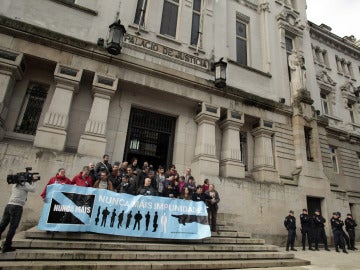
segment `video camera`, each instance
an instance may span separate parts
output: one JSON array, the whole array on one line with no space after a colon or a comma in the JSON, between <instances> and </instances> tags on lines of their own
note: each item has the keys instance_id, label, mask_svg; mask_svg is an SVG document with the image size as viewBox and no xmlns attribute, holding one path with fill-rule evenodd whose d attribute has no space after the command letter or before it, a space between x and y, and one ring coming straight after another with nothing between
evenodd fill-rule
<instances>
[{"instance_id":1,"label":"video camera","mask_svg":"<svg viewBox=\"0 0 360 270\"><path fill-rule=\"evenodd\" d=\"M32 167L26 167L26 172L20 172L12 175L12 174L7 175L7 183L10 184L17 184L24 185L26 181L27 182L29 183L34 182L40 180L40 176L38 172L30 172L32 169Z\"/></svg>"}]
</instances>

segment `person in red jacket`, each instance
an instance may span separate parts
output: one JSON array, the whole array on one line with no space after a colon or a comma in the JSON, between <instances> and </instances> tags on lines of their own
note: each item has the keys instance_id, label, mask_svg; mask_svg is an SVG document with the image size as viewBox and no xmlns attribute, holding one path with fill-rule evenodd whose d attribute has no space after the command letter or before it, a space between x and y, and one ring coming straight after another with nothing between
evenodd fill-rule
<instances>
[{"instance_id":1,"label":"person in red jacket","mask_svg":"<svg viewBox=\"0 0 360 270\"><path fill-rule=\"evenodd\" d=\"M57 173L56 176L52 177L49 181L41 194L41 198L42 197L44 201L46 197L46 190L48 185L57 184L71 184L71 180L65 176L65 170L64 168L60 168Z\"/></svg>"},{"instance_id":2,"label":"person in red jacket","mask_svg":"<svg viewBox=\"0 0 360 270\"><path fill-rule=\"evenodd\" d=\"M92 187L92 180L90 174L90 167L88 166L84 166L81 172L73 177L72 182L71 180L72 185L87 187Z\"/></svg>"}]
</instances>

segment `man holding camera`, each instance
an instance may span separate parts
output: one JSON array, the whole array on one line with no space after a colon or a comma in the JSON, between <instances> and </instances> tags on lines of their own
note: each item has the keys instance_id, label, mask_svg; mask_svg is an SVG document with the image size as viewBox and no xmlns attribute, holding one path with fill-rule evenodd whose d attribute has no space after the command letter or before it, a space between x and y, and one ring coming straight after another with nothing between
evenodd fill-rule
<instances>
[{"instance_id":1,"label":"man holding camera","mask_svg":"<svg viewBox=\"0 0 360 270\"><path fill-rule=\"evenodd\" d=\"M34 183L37 179L34 177L31 182L24 181L26 182L20 182L13 185L11 195L9 201L4 210L4 213L0 225L0 238L1 235L9 224L10 223L9 229L6 238L5 242L2 248L2 253L11 252L16 250L12 245L12 240L14 236L21 219L24 205L27 199L28 192L35 192L35 187Z\"/></svg>"}]
</instances>

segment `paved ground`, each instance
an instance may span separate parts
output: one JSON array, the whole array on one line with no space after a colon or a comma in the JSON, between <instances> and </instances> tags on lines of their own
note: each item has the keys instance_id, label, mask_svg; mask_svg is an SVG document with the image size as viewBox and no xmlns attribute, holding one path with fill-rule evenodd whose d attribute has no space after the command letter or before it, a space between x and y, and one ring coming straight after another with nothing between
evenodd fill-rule
<instances>
[{"instance_id":1,"label":"paved ground","mask_svg":"<svg viewBox=\"0 0 360 270\"><path fill-rule=\"evenodd\" d=\"M348 254L340 253L335 252L334 248L330 248L331 250L330 252L322 250L318 251L300 251L294 252L296 258L304 259L311 261L311 265L307 266L297 267L289 267L285 270L360 270L360 250L354 251L348 251ZM280 268L262 268L246 269L249 270L258 270L262 269L271 270L284 270L284 268ZM354 246L360 247L360 243ZM298 251L301 248L297 247Z\"/></svg>"}]
</instances>

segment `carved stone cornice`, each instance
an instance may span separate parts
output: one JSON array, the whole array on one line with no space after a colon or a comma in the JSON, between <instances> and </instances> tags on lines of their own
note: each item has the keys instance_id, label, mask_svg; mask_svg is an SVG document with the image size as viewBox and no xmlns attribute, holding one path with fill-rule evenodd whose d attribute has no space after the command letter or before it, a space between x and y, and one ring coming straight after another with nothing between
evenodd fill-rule
<instances>
[{"instance_id":1,"label":"carved stone cornice","mask_svg":"<svg viewBox=\"0 0 360 270\"><path fill-rule=\"evenodd\" d=\"M328 46L333 48L346 54L358 60L360 60L360 47L359 47L354 44L352 44L348 41L336 35L325 29L324 29L317 25L309 21L308 20L308 24L310 28L310 32L311 38L318 40L319 42L327 44Z\"/></svg>"}]
</instances>

